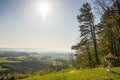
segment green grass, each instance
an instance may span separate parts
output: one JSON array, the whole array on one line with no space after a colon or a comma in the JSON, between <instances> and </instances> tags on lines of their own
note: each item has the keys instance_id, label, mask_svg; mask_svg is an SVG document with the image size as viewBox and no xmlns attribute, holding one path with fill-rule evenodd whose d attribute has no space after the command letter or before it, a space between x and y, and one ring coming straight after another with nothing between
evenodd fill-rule
<instances>
[{"instance_id":1,"label":"green grass","mask_svg":"<svg viewBox=\"0 0 120 80\"><path fill-rule=\"evenodd\" d=\"M114 67L116 68L112 68L113 72L109 72L105 71L108 69L104 68L100 68L90 69L76 70L72 70L66 71L56 72L46 75L38 75L40 74L33 75L27 78L21 80L120 80L120 67Z\"/></svg>"}]
</instances>

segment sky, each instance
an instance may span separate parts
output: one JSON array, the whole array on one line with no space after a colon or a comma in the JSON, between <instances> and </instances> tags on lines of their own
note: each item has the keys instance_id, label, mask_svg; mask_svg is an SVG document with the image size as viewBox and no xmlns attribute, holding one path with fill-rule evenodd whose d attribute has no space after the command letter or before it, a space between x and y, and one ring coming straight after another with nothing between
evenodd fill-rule
<instances>
[{"instance_id":1,"label":"sky","mask_svg":"<svg viewBox=\"0 0 120 80\"><path fill-rule=\"evenodd\" d=\"M71 51L71 46L75 44L79 38L79 24L77 20L76 16L80 14L79 10L82 4L86 2L92 2L89 0L0 0L0 48L38 48L54 50L59 51ZM40 5L44 5L45 3L45 7Z\"/></svg>"}]
</instances>

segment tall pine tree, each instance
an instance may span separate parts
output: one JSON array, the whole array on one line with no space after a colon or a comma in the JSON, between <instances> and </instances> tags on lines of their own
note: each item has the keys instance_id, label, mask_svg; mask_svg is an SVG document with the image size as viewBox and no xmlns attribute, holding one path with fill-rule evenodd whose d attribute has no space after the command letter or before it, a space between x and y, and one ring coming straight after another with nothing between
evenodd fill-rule
<instances>
[{"instance_id":1,"label":"tall pine tree","mask_svg":"<svg viewBox=\"0 0 120 80\"><path fill-rule=\"evenodd\" d=\"M92 57L91 59L90 48L93 47L94 49L96 59L96 63L99 65L100 64L98 56L97 47L96 36L95 32L94 19L93 14L91 10L91 7L89 3L84 3L86 4L83 4L80 10L80 12L81 14L77 16L78 21L80 24L80 31L79 29L81 36L80 34L81 41L76 45L72 46L72 49L76 49L76 50L80 49L81 46L85 48L88 54L88 58L90 66L91 66L91 62L90 64Z\"/></svg>"}]
</instances>

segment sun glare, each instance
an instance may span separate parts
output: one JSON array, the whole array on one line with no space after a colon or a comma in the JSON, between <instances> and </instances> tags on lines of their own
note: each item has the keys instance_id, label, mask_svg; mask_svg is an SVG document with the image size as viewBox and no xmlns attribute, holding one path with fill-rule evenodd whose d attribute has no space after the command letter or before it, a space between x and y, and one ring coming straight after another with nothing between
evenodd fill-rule
<instances>
[{"instance_id":1,"label":"sun glare","mask_svg":"<svg viewBox=\"0 0 120 80\"><path fill-rule=\"evenodd\" d=\"M39 7L40 11L42 14L43 18L45 18L48 14L50 10L50 8L49 4L48 4L44 2L42 3L41 3Z\"/></svg>"}]
</instances>

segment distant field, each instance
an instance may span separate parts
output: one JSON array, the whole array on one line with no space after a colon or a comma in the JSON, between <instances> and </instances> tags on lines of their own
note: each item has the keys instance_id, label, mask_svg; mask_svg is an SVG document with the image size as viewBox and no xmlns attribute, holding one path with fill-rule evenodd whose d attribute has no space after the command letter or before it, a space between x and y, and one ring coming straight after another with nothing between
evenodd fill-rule
<instances>
[{"instance_id":1,"label":"distant field","mask_svg":"<svg viewBox=\"0 0 120 80\"><path fill-rule=\"evenodd\" d=\"M91 69L77 70L72 70L59 72L46 75L41 76L38 74L39 75L34 75L29 77L25 79L21 79L24 80L120 80L120 67L117 67L112 69L114 71L112 72L108 72L107 73L106 68L99 68Z\"/></svg>"},{"instance_id":2,"label":"distant field","mask_svg":"<svg viewBox=\"0 0 120 80\"><path fill-rule=\"evenodd\" d=\"M8 57L0 57L0 63L9 62L21 62L21 61L9 60L8 61Z\"/></svg>"},{"instance_id":3,"label":"distant field","mask_svg":"<svg viewBox=\"0 0 120 80\"><path fill-rule=\"evenodd\" d=\"M0 65L0 71L4 71L9 69L2 68Z\"/></svg>"}]
</instances>

